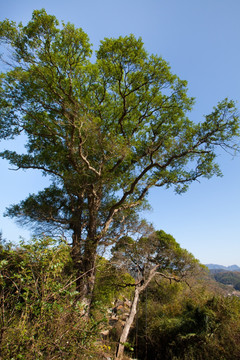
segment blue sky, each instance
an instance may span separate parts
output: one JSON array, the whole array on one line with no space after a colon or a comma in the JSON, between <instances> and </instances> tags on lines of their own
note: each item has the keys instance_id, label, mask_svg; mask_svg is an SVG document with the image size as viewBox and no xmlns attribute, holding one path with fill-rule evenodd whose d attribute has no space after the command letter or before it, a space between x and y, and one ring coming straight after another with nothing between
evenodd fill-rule
<instances>
[{"instance_id":1,"label":"blue sky","mask_svg":"<svg viewBox=\"0 0 240 360\"><path fill-rule=\"evenodd\" d=\"M238 101L240 93L240 47L239 43L240 29L240 0L203 0L199 1L185 0L100 0L70 0L66 1L54 0L10 0L2 2L0 20L6 18L25 23L30 20L33 9L45 8L47 12L56 16L60 20L69 21L82 28L89 36L95 50L103 37L116 37L132 33L137 37L141 36L148 52L160 55L170 63L173 72L183 79L188 81L189 95L196 97L194 111L188 116L195 121L201 121L203 115L209 114L215 104L226 97ZM145 214L146 218L154 223L156 228L171 233L182 246L191 252L203 263L219 263L223 265L240 264L240 155L234 158L224 153L219 153L219 161L224 177L201 181L192 185L187 193L180 196L174 194L172 190L154 189L150 192L149 199L153 210ZM18 241L19 236L29 239L29 232L18 227L13 220L2 217L5 207L18 202L30 193L40 190L48 183L38 171L11 171L7 162L0 160L1 173L0 180L0 229L8 240ZM21 150L22 142L15 141L11 146ZM0 149L6 148L7 143L0 143Z\"/></svg>"}]
</instances>

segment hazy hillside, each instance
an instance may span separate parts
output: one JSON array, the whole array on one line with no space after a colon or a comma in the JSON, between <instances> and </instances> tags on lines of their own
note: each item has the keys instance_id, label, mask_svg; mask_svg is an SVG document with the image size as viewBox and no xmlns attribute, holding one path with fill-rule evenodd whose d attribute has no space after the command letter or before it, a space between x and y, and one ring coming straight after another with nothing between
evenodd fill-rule
<instances>
[{"instance_id":1,"label":"hazy hillside","mask_svg":"<svg viewBox=\"0 0 240 360\"><path fill-rule=\"evenodd\" d=\"M227 267L222 265L214 264L206 264L206 266L207 266L209 270L218 270L235 271L240 271L240 267L236 265L232 265Z\"/></svg>"},{"instance_id":2,"label":"hazy hillside","mask_svg":"<svg viewBox=\"0 0 240 360\"><path fill-rule=\"evenodd\" d=\"M240 268L236 265L234 265L227 267L221 265L211 264L209 264L205 265L209 268L212 278L216 280L219 283L224 285L231 286L234 293L234 290L238 292L236 295L239 296L240 286Z\"/></svg>"}]
</instances>

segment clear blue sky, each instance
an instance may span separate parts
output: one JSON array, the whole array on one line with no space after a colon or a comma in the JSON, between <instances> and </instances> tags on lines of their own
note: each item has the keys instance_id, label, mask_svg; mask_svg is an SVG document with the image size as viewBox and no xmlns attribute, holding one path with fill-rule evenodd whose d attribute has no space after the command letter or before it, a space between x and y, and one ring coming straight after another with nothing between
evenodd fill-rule
<instances>
[{"instance_id":1,"label":"clear blue sky","mask_svg":"<svg viewBox=\"0 0 240 360\"><path fill-rule=\"evenodd\" d=\"M49 14L53 14L60 20L69 21L82 28L89 36L94 48L98 47L99 41L105 37L116 37L132 33L137 37L141 36L148 52L160 55L170 63L173 72L188 82L189 95L196 97L196 105L190 117L196 121L202 121L202 115L210 113L213 106L226 97L238 101L240 93L240 19L240 0L203 0L199 1L185 0L70 0L66 1L56 0L10 0L2 1L0 19L8 18L17 22L21 21L25 23L30 20L33 9L45 8ZM176 195L170 190L152 190L149 198L153 210L146 214L146 218L154 223L155 227L172 234L181 245L192 253L203 263L218 263L223 265L240 264L240 155L234 158L221 152L219 160L224 177L201 181L192 185L186 194ZM24 199L28 194L42 189L47 182L38 171L10 171L8 163L0 160L0 227L6 239L16 241L22 236L28 240L29 233L16 226L14 221L3 217L2 215L6 206ZM17 149L21 148L22 143L14 142L13 146ZM6 143L1 143L0 148L6 147Z\"/></svg>"}]
</instances>

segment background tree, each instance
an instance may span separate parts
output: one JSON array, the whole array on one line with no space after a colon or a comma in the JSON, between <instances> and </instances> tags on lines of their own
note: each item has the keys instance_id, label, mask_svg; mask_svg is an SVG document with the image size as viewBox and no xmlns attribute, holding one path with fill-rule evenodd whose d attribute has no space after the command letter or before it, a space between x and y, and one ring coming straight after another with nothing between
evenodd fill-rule
<instances>
[{"instance_id":1,"label":"background tree","mask_svg":"<svg viewBox=\"0 0 240 360\"><path fill-rule=\"evenodd\" d=\"M30 195L19 204L10 207L6 214L20 219L25 224L42 225L46 233L48 228L61 227L72 234L72 258L79 273L78 290L88 304L91 300L95 279L95 266L97 249L133 210L137 211L143 206L149 189L154 186L163 187L174 186L178 193L185 191L190 183L200 178L222 175L215 161L217 147L234 147L234 138L238 133L238 119L233 101L224 100L200 123L191 122L186 115L191 110L194 100L187 96L187 83L171 73L169 65L159 56L148 55L141 40L132 35L115 39L104 39L96 53L96 59L91 61L91 50L88 37L82 30L69 23L60 26L55 17L47 14L44 10L35 10L30 22L25 26L6 20L0 23L0 38L2 44L6 44L11 53L10 59L5 59L6 71L0 75L0 136L5 140L24 133L26 137L26 152L22 154L9 150L3 151L0 155L17 169L37 169L50 178L51 185L38 193Z\"/></svg>"},{"instance_id":2,"label":"background tree","mask_svg":"<svg viewBox=\"0 0 240 360\"><path fill-rule=\"evenodd\" d=\"M123 359L124 345L127 340L129 333L137 312L137 307L140 295L147 287L153 279L162 278L177 282L184 281L196 271L198 267L198 261L189 253L180 247L173 237L161 230L153 233L146 237L141 237L136 241L129 237L125 236L119 240L112 250L113 254L112 262L121 269L124 269L130 273L136 282L124 285L134 287L134 295L130 312L124 326L120 337L116 355L116 359Z\"/></svg>"}]
</instances>

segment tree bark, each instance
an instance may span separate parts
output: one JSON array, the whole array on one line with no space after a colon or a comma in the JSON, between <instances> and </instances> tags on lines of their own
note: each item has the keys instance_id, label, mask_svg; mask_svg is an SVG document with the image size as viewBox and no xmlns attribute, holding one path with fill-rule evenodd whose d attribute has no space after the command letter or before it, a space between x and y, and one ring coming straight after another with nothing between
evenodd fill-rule
<instances>
[{"instance_id":1,"label":"tree bark","mask_svg":"<svg viewBox=\"0 0 240 360\"><path fill-rule=\"evenodd\" d=\"M159 267L159 265L155 265L150 271L147 279L146 280L142 279L139 283L135 285L134 297L130 311L129 315L125 323L119 340L119 344L117 348L115 360L122 360L124 352L124 343L126 343L129 333L130 329L132 325L137 312L137 305L139 300L139 296L142 291L144 291L156 274L156 272Z\"/></svg>"},{"instance_id":2,"label":"tree bark","mask_svg":"<svg viewBox=\"0 0 240 360\"><path fill-rule=\"evenodd\" d=\"M81 265L80 266L80 272L82 276L80 277L79 286L78 290L80 294L80 298L85 305L86 305L87 311L89 313L92 302L94 288L96 275L96 264L97 252L96 254L97 246L97 242L95 239L86 241L86 244L84 254Z\"/></svg>"},{"instance_id":3,"label":"tree bark","mask_svg":"<svg viewBox=\"0 0 240 360\"><path fill-rule=\"evenodd\" d=\"M86 316L88 317L91 307L94 288L95 282L96 265L97 253L97 248L98 242L96 238L83 240L81 239L81 235L75 231L72 236L73 240L73 244L71 254L72 259L74 268L76 272L76 290L78 294L76 298L80 300L84 305L85 309L84 311Z\"/></svg>"},{"instance_id":4,"label":"tree bark","mask_svg":"<svg viewBox=\"0 0 240 360\"><path fill-rule=\"evenodd\" d=\"M126 321L122 331L116 353L116 355L115 359L118 360L122 360L123 358L125 344L127 340L129 333L131 327L134 320L135 316L137 312L137 305L139 300L139 296L140 292L139 293L139 288L136 286L135 288L134 297L130 311L130 313Z\"/></svg>"},{"instance_id":5,"label":"tree bark","mask_svg":"<svg viewBox=\"0 0 240 360\"><path fill-rule=\"evenodd\" d=\"M73 231L72 238L72 242L71 257L73 262L73 266L76 272L76 289L80 294L81 282L82 272L80 268L81 267L82 259L82 238L81 229L79 225L74 224L71 228Z\"/></svg>"},{"instance_id":6,"label":"tree bark","mask_svg":"<svg viewBox=\"0 0 240 360\"><path fill-rule=\"evenodd\" d=\"M98 213L100 205L100 195L91 187L88 194L88 207L89 217L87 229L87 234L86 238L82 239L82 229L75 227L73 235L73 256L72 256L75 268L77 270L77 274L76 289L79 294L79 298L85 306L85 312L88 317L92 302L95 281L97 252L97 248L99 240L97 233L97 225Z\"/></svg>"}]
</instances>

